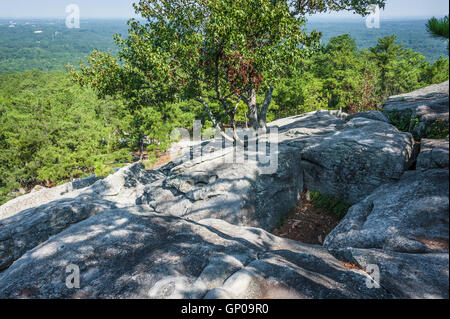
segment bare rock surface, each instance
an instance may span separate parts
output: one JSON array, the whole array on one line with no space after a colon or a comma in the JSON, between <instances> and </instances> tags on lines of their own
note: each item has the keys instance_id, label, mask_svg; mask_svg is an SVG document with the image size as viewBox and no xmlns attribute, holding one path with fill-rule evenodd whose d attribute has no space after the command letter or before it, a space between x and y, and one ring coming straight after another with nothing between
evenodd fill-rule
<instances>
[{"instance_id":1,"label":"bare rock surface","mask_svg":"<svg viewBox=\"0 0 450 319\"><path fill-rule=\"evenodd\" d=\"M280 139L283 144L300 149L301 159L301 166L304 176L304 184L307 189L338 197L351 203L355 203L363 199L381 185L388 182L399 180L405 170L411 166L414 160L414 141L411 134L398 131L395 127L386 122L363 118L355 118L346 122L324 111L298 117L294 120L286 119L275 124L280 125ZM315 121L320 129L315 128L308 129Z\"/></svg>"},{"instance_id":2,"label":"bare rock surface","mask_svg":"<svg viewBox=\"0 0 450 319\"><path fill-rule=\"evenodd\" d=\"M158 173L146 172L141 164L136 164L125 167L114 174L87 187L93 180L82 180L63 185L54 189L47 189L24 196L24 203L20 202L21 197L0 207L4 215L0 219L0 270L4 269L30 249L45 241L52 236L57 234L71 225L93 216L111 208L135 205L136 200L143 192L144 185L159 177Z\"/></svg>"},{"instance_id":3,"label":"bare rock surface","mask_svg":"<svg viewBox=\"0 0 450 319\"><path fill-rule=\"evenodd\" d=\"M276 151L277 162L276 171L269 173L265 172L258 161L249 159L240 163L233 163L226 160L233 155L233 148L226 149L221 153L186 162L172 163L166 168L162 168L167 177L145 187L143 196L138 200L138 204L148 204L158 212L195 220L210 218L222 219L234 224L258 227L268 230L272 229L297 203L304 189L313 190L340 197L351 202L356 202L366 197L379 186L385 183L398 180L414 158L412 134L399 132L395 127L387 123L363 118L356 118L347 122L328 111L320 111L272 122L269 127L277 127L279 132L278 138L280 142Z\"/></svg>"},{"instance_id":4,"label":"bare rock surface","mask_svg":"<svg viewBox=\"0 0 450 319\"><path fill-rule=\"evenodd\" d=\"M300 198L303 188L303 178L302 171L298 166L300 162L300 153L297 149L286 146L282 146L277 152L278 158L274 172L267 174L263 171L260 164L254 160L250 160L243 163L231 163L226 159L230 154L230 150L226 150L223 155L213 156L209 159L187 162L171 169L166 179L147 186L139 203L149 205L158 212L195 220L199 220L207 218L219 218L235 224L259 227L268 230L272 229L280 219L294 207Z\"/></svg>"},{"instance_id":5,"label":"bare rock surface","mask_svg":"<svg viewBox=\"0 0 450 319\"><path fill-rule=\"evenodd\" d=\"M412 134L404 133L385 121L362 116L351 118L342 112L319 111L276 121L270 124L270 128L277 127L279 144L272 150L277 160L274 171L270 171L252 155L256 150L248 150L242 163L229 162L229 157L236 155L231 147L220 153L207 154L220 146L209 142L195 144L192 153L203 150L204 157L186 161L180 158L155 171L146 171L141 164L130 165L102 180L77 186L69 185L28 195L29 200L9 202L0 208L0 269L6 269L0 276L0 298L262 298L266 297L303 298L338 298L445 297L444 288L448 286L448 214L443 213L444 205L448 210L448 185L444 181L446 170L430 170L405 173L416 159ZM332 195L356 204L347 217L327 239L327 248L302 244L276 237L268 233L297 203L305 189ZM347 268L334 257L360 265L361 269L375 262L384 263L381 269L381 289L372 289L366 284L372 280L364 271ZM80 268L81 289L66 288L67 265L76 265ZM403 267L415 275L399 276ZM434 288L423 283L428 280ZM447 248L441 245L446 238ZM180 152L189 157L191 152Z\"/></svg>"},{"instance_id":6,"label":"bare rock surface","mask_svg":"<svg viewBox=\"0 0 450 319\"><path fill-rule=\"evenodd\" d=\"M53 188L42 188L39 190L35 190L29 193L14 199L0 206L0 219L4 219L10 217L19 212L37 206L47 204L58 199L69 198L73 198L84 192L86 188L98 181L99 179L94 176L91 176L86 178L76 180Z\"/></svg>"},{"instance_id":7,"label":"bare rock surface","mask_svg":"<svg viewBox=\"0 0 450 319\"><path fill-rule=\"evenodd\" d=\"M442 83L430 86L411 92L390 97L386 104L386 105L392 102L417 101L420 100L432 100L436 98L443 98L448 97L449 93L449 81L447 81ZM403 105L402 108L407 108L407 105Z\"/></svg>"},{"instance_id":8,"label":"bare rock surface","mask_svg":"<svg viewBox=\"0 0 450 319\"><path fill-rule=\"evenodd\" d=\"M409 93L390 97L383 105L383 112L390 116L394 117L399 121L409 124L409 131L414 134L419 138L426 138L433 134L434 128L436 125L439 130L446 126L448 133L449 115L449 81L428 87Z\"/></svg>"},{"instance_id":9,"label":"bare rock surface","mask_svg":"<svg viewBox=\"0 0 450 319\"><path fill-rule=\"evenodd\" d=\"M449 169L449 138L445 139L439 139L435 140L431 139L422 139L421 144L421 151L418 157L417 162L417 169L425 170L428 169L444 168Z\"/></svg>"},{"instance_id":10,"label":"bare rock surface","mask_svg":"<svg viewBox=\"0 0 450 319\"><path fill-rule=\"evenodd\" d=\"M437 298L448 298L448 283L449 199L449 171L437 169L425 171L411 171L406 173L399 182L382 186L364 200L352 207L344 219L327 237L324 244L336 257L349 262L356 262L362 267L374 263L382 267L382 275L381 284L401 297L414 298L427 298L431 296Z\"/></svg>"},{"instance_id":11,"label":"bare rock surface","mask_svg":"<svg viewBox=\"0 0 450 319\"><path fill-rule=\"evenodd\" d=\"M347 118L348 121L353 119L356 118L365 118L369 119L383 122L390 123L390 122L387 116L383 113L379 111L364 111L366 112L362 112L350 115Z\"/></svg>"},{"instance_id":12,"label":"bare rock surface","mask_svg":"<svg viewBox=\"0 0 450 319\"><path fill-rule=\"evenodd\" d=\"M365 269L369 266L371 270L376 266L379 273L379 282L381 287L393 294L396 298L403 299L449 299L449 253L416 254L402 253L386 250L349 248L345 251L351 258L351 262L355 263Z\"/></svg>"},{"instance_id":13,"label":"bare rock surface","mask_svg":"<svg viewBox=\"0 0 450 319\"><path fill-rule=\"evenodd\" d=\"M75 225L25 254L0 276L0 298L7 298L97 298L217 298L221 297L242 298L388 298L392 296L383 289L368 289L365 283L372 280L365 272L346 268L322 247L305 245L276 237L260 229L234 226L223 221L211 219L198 222L157 214L137 205L133 208L110 210ZM69 289L66 285L67 265L77 265L80 270L80 289Z\"/></svg>"}]
</instances>

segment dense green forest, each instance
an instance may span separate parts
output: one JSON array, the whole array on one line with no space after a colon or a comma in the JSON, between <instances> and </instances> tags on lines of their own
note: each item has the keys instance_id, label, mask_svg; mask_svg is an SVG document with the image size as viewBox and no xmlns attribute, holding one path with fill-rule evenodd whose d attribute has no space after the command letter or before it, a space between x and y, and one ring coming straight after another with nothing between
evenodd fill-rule
<instances>
[{"instance_id":1,"label":"dense green forest","mask_svg":"<svg viewBox=\"0 0 450 319\"><path fill-rule=\"evenodd\" d=\"M109 51L115 57L120 49L114 46L113 33L127 34L125 21L85 21L80 30L64 29L62 21L19 21L13 28L9 21L0 21L0 204L39 184L50 186L75 178L95 173L103 175L131 160L144 142L151 157L168 147L170 131L176 127L192 128L193 119L200 119L207 128L214 125L202 105L193 99L176 99L150 107L136 107L140 102L133 98L100 93L78 77L75 68L70 74L64 71L66 63L76 65L96 48L92 57L108 59L101 51ZM311 24L323 32L322 45L303 57L298 68L275 84L272 103L267 115L267 121L320 109L342 109L350 113L378 109L387 96L410 91L449 79L449 58L438 56L445 55L447 43L426 35L425 21L387 23L378 31L358 29L349 24ZM211 101L211 110L221 123L230 123L230 118L217 102ZM241 101L237 108L236 121L243 124L247 121L247 108ZM262 103L264 96L259 94L256 99Z\"/></svg>"},{"instance_id":2,"label":"dense green forest","mask_svg":"<svg viewBox=\"0 0 450 319\"><path fill-rule=\"evenodd\" d=\"M87 173L96 171L101 174L106 168L105 164L130 160L129 152L120 145L119 134L123 122L119 120L124 115L119 101L99 101L93 92L73 85L65 73L57 72L28 71L24 73L6 74L0 76L0 202L4 200L7 193L14 188L18 189L22 187L28 189L41 182L49 186L71 178L83 176Z\"/></svg>"},{"instance_id":3,"label":"dense green forest","mask_svg":"<svg viewBox=\"0 0 450 319\"><path fill-rule=\"evenodd\" d=\"M87 56L94 49L116 53L117 49L114 44L113 34L127 34L126 20L82 20L79 29L67 29L64 20L29 20L13 21L7 20L0 20L0 73L11 72L18 72L36 69L46 71L58 70L63 71L67 63L76 64Z\"/></svg>"},{"instance_id":4,"label":"dense green forest","mask_svg":"<svg viewBox=\"0 0 450 319\"><path fill-rule=\"evenodd\" d=\"M365 24L365 20L333 21L325 21L318 19L313 19L308 24L308 29L315 29L322 32L322 42L326 43L332 38L342 34L349 34L354 38L359 49L368 48L377 44L378 39L384 37L394 34L397 35L398 43L417 52L419 52L426 57L429 62L433 62L437 60L441 57L448 58L447 42L434 37L429 34L424 26L428 21L424 19L410 20L381 20L379 29L376 28L368 29Z\"/></svg>"}]
</instances>

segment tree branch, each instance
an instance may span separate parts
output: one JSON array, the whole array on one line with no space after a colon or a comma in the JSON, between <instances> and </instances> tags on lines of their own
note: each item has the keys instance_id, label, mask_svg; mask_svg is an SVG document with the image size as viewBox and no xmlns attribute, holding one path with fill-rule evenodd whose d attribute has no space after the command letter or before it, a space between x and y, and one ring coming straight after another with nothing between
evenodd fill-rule
<instances>
[{"instance_id":1,"label":"tree branch","mask_svg":"<svg viewBox=\"0 0 450 319\"><path fill-rule=\"evenodd\" d=\"M259 117L258 115L259 121L259 125L262 129L266 129L267 115L268 110L271 103L274 89L272 86L269 86L268 90L266 93L264 101L259 111Z\"/></svg>"},{"instance_id":2,"label":"tree branch","mask_svg":"<svg viewBox=\"0 0 450 319\"><path fill-rule=\"evenodd\" d=\"M222 131L221 126L220 128L221 123L216 120L206 101L203 100L199 98L194 98L194 100L202 104L206 111L207 111L208 115L213 123L215 129L219 131L222 136L229 141L235 142L234 141L234 139L230 137Z\"/></svg>"}]
</instances>

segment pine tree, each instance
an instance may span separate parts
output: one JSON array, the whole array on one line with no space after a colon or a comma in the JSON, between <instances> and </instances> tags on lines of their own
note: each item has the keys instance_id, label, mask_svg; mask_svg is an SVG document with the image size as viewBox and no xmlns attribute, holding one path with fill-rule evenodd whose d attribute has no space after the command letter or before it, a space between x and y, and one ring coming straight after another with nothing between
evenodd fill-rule
<instances>
[{"instance_id":1,"label":"pine tree","mask_svg":"<svg viewBox=\"0 0 450 319\"><path fill-rule=\"evenodd\" d=\"M449 37L449 19L448 15L441 19L438 19L434 17L429 20L426 25L427 29L427 30L432 36L447 39L448 41Z\"/></svg>"},{"instance_id":2,"label":"pine tree","mask_svg":"<svg viewBox=\"0 0 450 319\"><path fill-rule=\"evenodd\" d=\"M99 100L92 90L82 89L72 83L67 75L63 73L33 71L17 74L0 75L0 203L6 200L11 190L21 187L27 189L39 184L50 186L75 178L86 176L95 172L100 175L108 173L109 169L121 162L132 160L129 155L130 151L121 141L126 125L126 111L120 101Z\"/></svg>"}]
</instances>

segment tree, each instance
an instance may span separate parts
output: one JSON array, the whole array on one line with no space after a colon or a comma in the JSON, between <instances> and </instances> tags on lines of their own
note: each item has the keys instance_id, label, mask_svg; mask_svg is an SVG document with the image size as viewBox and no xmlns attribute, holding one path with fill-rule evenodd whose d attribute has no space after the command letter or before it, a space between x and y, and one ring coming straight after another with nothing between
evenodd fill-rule
<instances>
[{"instance_id":1,"label":"tree","mask_svg":"<svg viewBox=\"0 0 450 319\"><path fill-rule=\"evenodd\" d=\"M438 19L434 17L429 20L428 21L426 25L427 29L428 32L434 37L442 38L447 40L448 42L449 36L449 17L448 15L441 19Z\"/></svg>"},{"instance_id":2,"label":"tree","mask_svg":"<svg viewBox=\"0 0 450 319\"><path fill-rule=\"evenodd\" d=\"M37 184L51 186L63 181L96 173L102 175L119 162L126 162L131 159L130 150L120 141L127 112L120 101L98 100L93 91L82 89L72 83L66 73L29 71L24 73L0 75L0 204L9 198L11 190L21 188L28 189Z\"/></svg>"},{"instance_id":3,"label":"tree","mask_svg":"<svg viewBox=\"0 0 450 319\"><path fill-rule=\"evenodd\" d=\"M388 95L404 93L429 85L442 82L448 79L448 59L441 58L432 65L425 61L424 57L420 54L396 45L394 37L381 39L375 47L358 51L354 39L347 34L333 38L312 56L302 61L302 67L275 87L274 96L274 103L269 114L271 119L291 116L319 109L342 109L346 112L351 114L363 111L379 109L382 103Z\"/></svg>"},{"instance_id":4,"label":"tree","mask_svg":"<svg viewBox=\"0 0 450 319\"><path fill-rule=\"evenodd\" d=\"M220 129L221 123L216 119L223 114L214 114L210 104L217 103L229 119L232 126L236 128L235 118L238 105L242 100L247 106L250 125L256 129L265 127L267 112L271 101L274 84L294 67L308 48L318 42L319 34L314 32L310 35L305 34L302 29L305 19L291 16L288 4L284 1L258 0L223 0L219 1L205 0L194 1L186 0L172 0L158 1L141 1L134 5L137 13L146 19L145 23L135 20L130 21L129 37L125 39L117 38L117 42L121 49L118 62L112 55L98 52L92 53L88 66L82 66L81 71L72 73L79 83L92 85L101 95L119 95L134 100L144 107L158 108L162 104L179 100L193 100L203 105L215 127ZM257 104L257 95L261 92L265 92L265 98L262 104Z\"/></svg>"},{"instance_id":5,"label":"tree","mask_svg":"<svg viewBox=\"0 0 450 319\"><path fill-rule=\"evenodd\" d=\"M294 7L294 13L302 15L309 14L322 13L332 11L352 11L363 16L369 14L371 11L372 6L377 5L381 8L385 8L385 0L312 0L289 0L290 4L293 9Z\"/></svg>"},{"instance_id":6,"label":"tree","mask_svg":"<svg viewBox=\"0 0 450 319\"><path fill-rule=\"evenodd\" d=\"M392 64L398 59L402 51L403 46L395 44L397 39L395 35L387 36L378 40L378 45L369 49L370 54L369 57L374 60L380 71L381 77L380 79L381 93L382 96L386 97L390 95L388 89L391 83L390 84L391 77L389 77L389 72L392 68Z\"/></svg>"},{"instance_id":7,"label":"tree","mask_svg":"<svg viewBox=\"0 0 450 319\"><path fill-rule=\"evenodd\" d=\"M328 93L324 88L324 82L321 78L317 77L309 70L303 70L293 74L293 76L282 81L274 90L274 102L271 107L272 113L276 114L270 118L282 118L328 108Z\"/></svg>"},{"instance_id":8,"label":"tree","mask_svg":"<svg viewBox=\"0 0 450 319\"><path fill-rule=\"evenodd\" d=\"M438 19L434 17L429 20L426 25L428 31L432 36L437 37L443 38L448 40L449 38L449 19L448 15L441 19Z\"/></svg>"},{"instance_id":9,"label":"tree","mask_svg":"<svg viewBox=\"0 0 450 319\"><path fill-rule=\"evenodd\" d=\"M323 88L328 98L328 103L327 108L332 109L341 109L351 113L374 108L377 100L373 93L371 88L375 85L378 73L376 69L361 52L358 52L355 40L348 33L340 36L332 38L322 51L313 58L312 69L315 76L323 80Z\"/></svg>"},{"instance_id":10,"label":"tree","mask_svg":"<svg viewBox=\"0 0 450 319\"><path fill-rule=\"evenodd\" d=\"M426 77L426 82L429 86L430 85L438 83L441 83L448 80L449 78L449 60L442 57L440 57L434 64L430 66L426 72L425 79Z\"/></svg>"},{"instance_id":11,"label":"tree","mask_svg":"<svg viewBox=\"0 0 450 319\"><path fill-rule=\"evenodd\" d=\"M130 20L129 38L117 38L117 43L120 47L119 60L115 60L111 55L96 52L92 55L88 66L82 66L81 71L75 74L80 83L93 85L101 95L118 95L133 99L145 107L157 108L160 103L191 99L203 105L215 127L220 129L221 123L219 119L226 115L232 126L236 129L236 113L241 102L247 104L247 116L250 126L256 129L265 129L274 87L280 80L288 76L298 67L302 57L309 55L310 49L316 47L321 34L313 31L310 35L304 32L305 14L333 10L352 10L361 14L367 14L369 5L375 4L384 5L384 1L329 1L233 0L165 0L161 1L147 0L134 5L136 11L146 21ZM220 104L219 114L212 111L211 104Z\"/></svg>"},{"instance_id":12,"label":"tree","mask_svg":"<svg viewBox=\"0 0 450 319\"><path fill-rule=\"evenodd\" d=\"M396 45L396 36L392 35L379 39L376 46L369 49L369 58L376 63L380 73L379 85L380 89L380 95L383 99L389 96L415 90L426 85L426 72L429 67L425 57L419 53L414 52L410 49L406 49L401 45Z\"/></svg>"}]
</instances>

